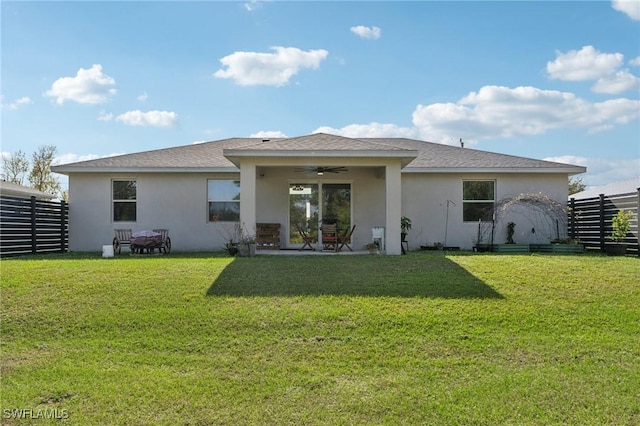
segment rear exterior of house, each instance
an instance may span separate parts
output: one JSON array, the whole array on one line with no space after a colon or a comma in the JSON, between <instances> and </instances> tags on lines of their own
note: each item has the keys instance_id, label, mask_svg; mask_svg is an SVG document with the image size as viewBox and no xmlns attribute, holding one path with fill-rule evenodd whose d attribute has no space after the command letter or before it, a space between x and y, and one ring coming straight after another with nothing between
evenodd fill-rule
<instances>
[{"instance_id":1,"label":"rear exterior of house","mask_svg":"<svg viewBox=\"0 0 640 426\"><path fill-rule=\"evenodd\" d=\"M317 247L321 248L323 220L335 219L344 229L356 225L351 246L358 251L372 241L372 228L384 228L386 254L400 254L400 216L407 216L414 222L408 236L409 250L436 243L470 249L478 242L479 228L483 228L480 238L486 238L487 223L496 224L492 233L496 243L504 242L507 220L516 222L516 242L547 242L556 237L557 227L526 212L514 211L496 221L486 215L486 211L501 201L525 193L541 194L566 206L568 176L586 171L582 167L398 138L377 138L355 139L323 134L315 134L296 138L266 140L247 138L237 138L57 166L53 171L69 175L70 251L95 251L112 240L114 228L129 228L136 230L169 228L174 251L221 251L239 224L247 234L256 234L264 223L277 227L277 245L265 244L265 248L295 249L301 247L302 241L295 225L302 225L318 240Z\"/></svg>"}]
</instances>

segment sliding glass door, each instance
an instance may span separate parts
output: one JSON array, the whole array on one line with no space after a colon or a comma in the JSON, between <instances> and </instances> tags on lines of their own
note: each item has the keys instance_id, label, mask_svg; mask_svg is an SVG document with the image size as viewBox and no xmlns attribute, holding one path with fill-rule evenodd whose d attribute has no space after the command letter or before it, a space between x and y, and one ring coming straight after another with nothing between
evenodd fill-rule
<instances>
[{"instance_id":1,"label":"sliding glass door","mask_svg":"<svg viewBox=\"0 0 640 426\"><path fill-rule=\"evenodd\" d=\"M294 247L302 246L303 241L298 228L302 229L307 235L312 236L317 242L319 214L319 184L289 184L289 246Z\"/></svg>"},{"instance_id":2,"label":"sliding glass door","mask_svg":"<svg viewBox=\"0 0 640 426\"><path fill-rule=\"evenodd\" d=\"M351 224L351 183L311 183L307 184L289 184L289 247L300 247L303 243L298 227L299 227L317 242L321 241L321 233L318 232L323 220L337 222L339 228L348 228Z\"/></svg>"}]
</instances>

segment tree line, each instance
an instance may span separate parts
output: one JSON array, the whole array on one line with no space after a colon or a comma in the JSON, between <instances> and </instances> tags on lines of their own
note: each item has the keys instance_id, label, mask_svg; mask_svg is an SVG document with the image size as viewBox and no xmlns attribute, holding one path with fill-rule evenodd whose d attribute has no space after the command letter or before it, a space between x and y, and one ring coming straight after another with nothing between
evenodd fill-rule
<instances>
[{"instance_id":1,"label":"tree line","mask_svg":"<svg viewBox=\"0 0 640 426\"><path fill-rule=\"evenodd\" d=\"M60 183L51 170L51 167L57 151L56 147L52 145L40 146L31 156L31 163L27 158L25 151L19 150L8 155L2 156L2 180L22 186L27 186L37 190L63 199L67 199L67 194L63 192Z\"/></svg>"}]
</instances>

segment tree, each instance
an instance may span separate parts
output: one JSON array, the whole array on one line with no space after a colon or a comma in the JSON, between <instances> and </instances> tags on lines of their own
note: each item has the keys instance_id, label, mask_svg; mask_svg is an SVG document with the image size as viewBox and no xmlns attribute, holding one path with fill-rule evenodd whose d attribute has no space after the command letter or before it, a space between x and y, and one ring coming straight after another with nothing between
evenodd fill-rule
<instances>
[{"instance_id":1,"label":"tree","mask_svg":"<svg viewBox=\"0 0 640 426\"><path fill-rule=\"evenodd\" d=\"M577 193L585 190L586 189L586 185L584 183L582 178L569 178L569 195Z\"/></svg>"},{"instance_id":2,"label":"tree","mask_svg":"<svg viewBox=\"0 0 640 426\"><path fill-rule=\"evenodd\" d=\"M2 156L3 174L3 179L8 182L24 186L24 179L29 170L29 163L24 152L20 150L7 156Z\"/></svg>"},{"instance_id":3,"label":"tree","mask_svg":"<svg viewBox=\"0 0 640 426\"><path fill-rule=\"evenodd\" d=\"M57 150L55 146L49 145L44 146L40 146L37 151L32 154L32 169L29 175L29 179L31 187L38 190L55 196L59 196L61 192L61 186L57 179L53 175L51 171L51 166Z\"/></svg>"}]
</instances>

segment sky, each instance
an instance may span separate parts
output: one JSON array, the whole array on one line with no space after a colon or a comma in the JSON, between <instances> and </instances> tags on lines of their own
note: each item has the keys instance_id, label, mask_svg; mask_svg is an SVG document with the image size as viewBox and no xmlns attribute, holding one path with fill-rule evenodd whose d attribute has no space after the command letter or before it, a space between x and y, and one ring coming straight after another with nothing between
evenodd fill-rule
<instances>
[{"instance_id":1,"label":"sky","mask_svg":"<svg viewBox=\"0 0 640 426\"><path fill-rule=\"evenodd\" d=\"M587 173L578 176L589 187L640 176L640 0L603 1L410 1L317 1L55 2L1 1L1 153L6 156L21 149L29 157L42 145L55 145L58 164L235 137L292 137L321 132L353 137L407 137L433 142L469 147L488 151L586 166Z\"/></svg>"}]
</instances>

